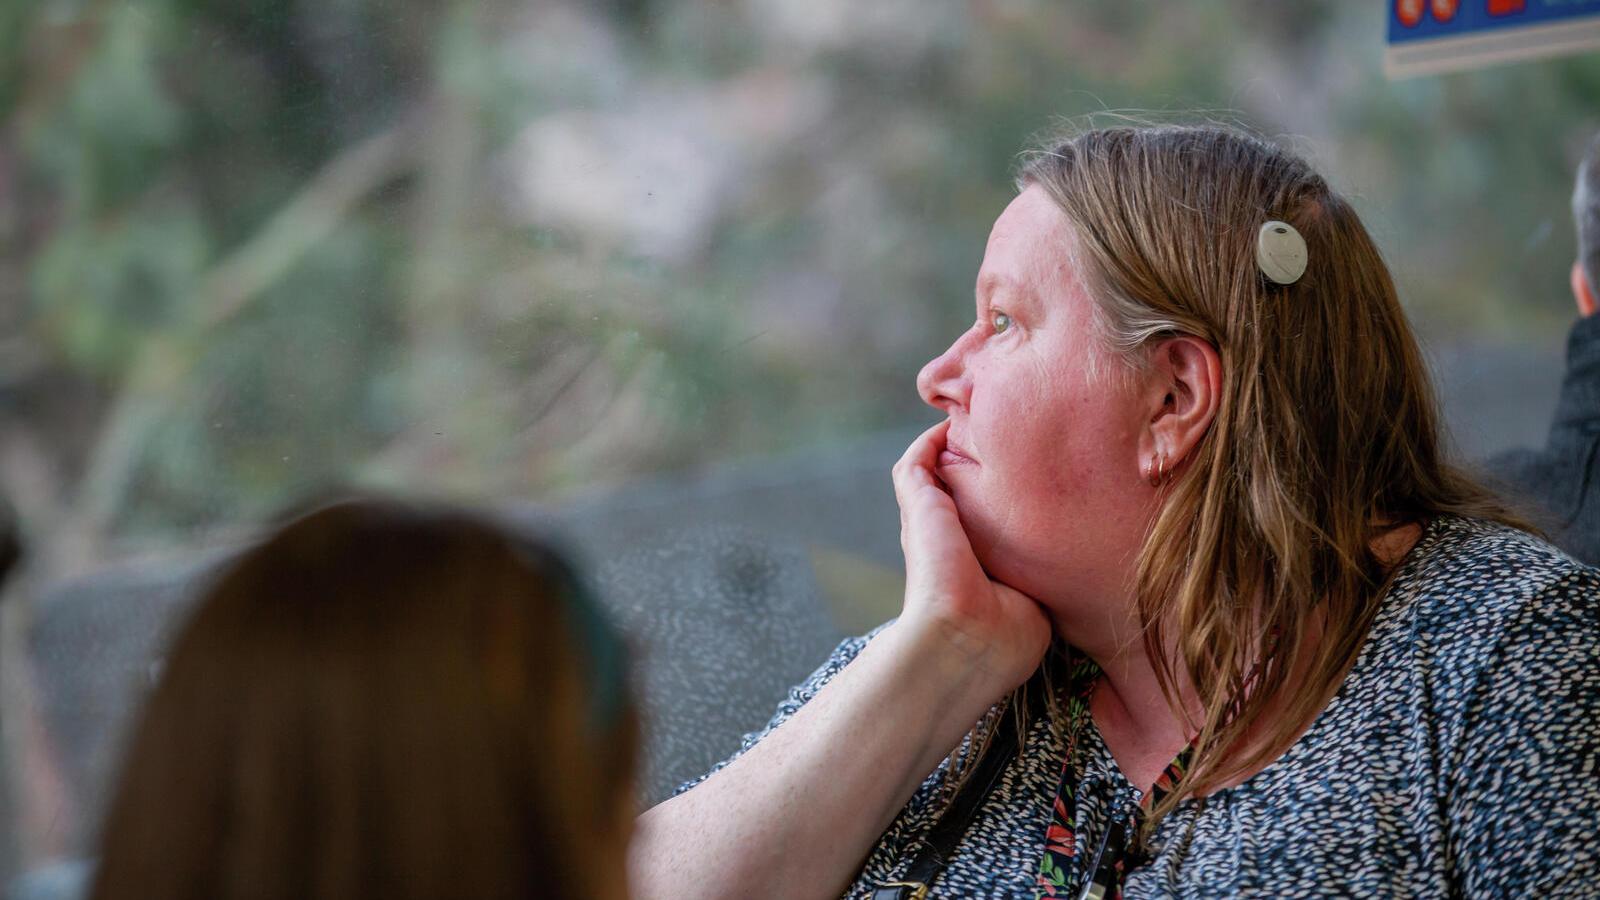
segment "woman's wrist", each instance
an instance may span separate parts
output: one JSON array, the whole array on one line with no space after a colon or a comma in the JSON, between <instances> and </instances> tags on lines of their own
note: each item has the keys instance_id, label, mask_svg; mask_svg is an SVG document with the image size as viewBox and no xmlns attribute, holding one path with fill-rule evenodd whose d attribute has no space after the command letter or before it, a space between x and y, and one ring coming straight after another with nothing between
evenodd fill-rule
<instances>
[{"instance_id":1,"label":"woman's wrist","mask_svg":"<svg viewBox=\"0 0 1600 900\"><path fill-rule=\"evenodd\" d=\"M994 644L958 624L936 616L902 615L872 642L879 652L896 657L900 677L934 717L955 730L957 739L996 702L1023 680L1014 674L1019 664Z\"/></svg>"}]
</instances>

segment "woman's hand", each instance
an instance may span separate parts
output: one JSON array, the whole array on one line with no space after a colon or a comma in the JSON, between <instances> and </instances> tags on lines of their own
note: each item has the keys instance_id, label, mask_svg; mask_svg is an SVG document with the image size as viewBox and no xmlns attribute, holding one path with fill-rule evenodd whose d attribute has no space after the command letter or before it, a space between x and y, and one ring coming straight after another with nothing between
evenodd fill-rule
<instances>
[{"instance_id":1,"label":"woman's hand","mask_svg":"<svg viewBox=\"0 0 1600 900\"><path fill-rule=\"evenodd\" d=\"M995 698L1024 681L1037 666L1051 640L1051 623L1043 610L1032 598L987 577L960 522L954 501L934 470L949 429L948 419L925 431L912 443L892 471L901 520L901 541L906 561L906 595L899 623L949 644L963 664L981 670Z\"/></svg>"},{"instance_id":2,"label":"woman's hand","mask_svg":"<svg viewBox=\"0 0 1600 900\"><path fill-rule=\"evenodd\" d=\"M1051 630L1043 610L1028 597L990 580L980 566L958 518L956 508L933 471L948 426L942 423L917 439L894 469L909 579L903 613L789 718L736 760L692 790L660 804L640 818L628 852L632 895L643 900L686 897L815 900L840 896L855 879L863 861L918 788L993 704L1033 672L1048 645Z\"/></svg>"}]
</instances>

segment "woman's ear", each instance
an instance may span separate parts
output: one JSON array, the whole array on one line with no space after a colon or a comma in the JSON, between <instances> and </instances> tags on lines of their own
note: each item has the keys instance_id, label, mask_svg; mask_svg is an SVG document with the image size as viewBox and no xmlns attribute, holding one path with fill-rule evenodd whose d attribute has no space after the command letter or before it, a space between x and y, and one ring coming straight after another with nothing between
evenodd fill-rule
<instances>
[{"instance_id":1,"label":"woman's ear","mask_svg":"<svg viewBox=\"0 0 1600 900\"><path fill-rule=\"evenodd\" d=\"M1208 342L1195 336L1181 335L1160 341L1151 350L1147 397L1150 416L1140 451L1148 457L1143 466L1158 475L1174 471L1183 463L1209 430L1221 403L1222 370L1219 352Z\"/></svg>"}]
</instances>

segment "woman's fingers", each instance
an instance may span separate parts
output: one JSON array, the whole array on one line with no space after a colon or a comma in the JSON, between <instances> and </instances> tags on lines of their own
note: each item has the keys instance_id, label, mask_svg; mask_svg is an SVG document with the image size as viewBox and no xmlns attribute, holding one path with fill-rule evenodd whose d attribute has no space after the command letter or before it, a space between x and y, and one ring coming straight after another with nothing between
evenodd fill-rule
<instances>
[{"instance_id":1,"label":"woman's fingers","mask_svg":"<svg viewBox=\"0 0 1600 900\"><path fill-rule=\"evenodd\" d=\"M908 585L916 589L912 601L923 599L920 595L949 596L979 589L986 582L963 529L954 502L934 471L949 428L947 419L928 429L912 442L894 468L894 482L901 520L901 544L906 557Z\"/></svg>"},{"instance_id":2,"label":"woman's fingers","mask_svg":"<svg viewBox=\"0 0 1600 900\"><path fill-rule=\"evenodd\" d=\"M902 462L909 462L930 469L936 461L939 452L943 448L950 425L950 419L946 418L927 429L912 442L902 456Z\"/></svg>"},{"instance_id":3,"label":"woman's fingers","mask_svg":"<svg viewBox=\"0 0 1600 900\"><path fill-rule=\"evenodd\" d=\"M1038 604L1013 589L991 580L983 569L964 530L954 498L936 474L938 458L945 445L950 424L947 419L921 433L908 447L892 471L901 520L901 541L906 563L906 596L901 621L939 624L945 634L961 634L965 648L978 648L982 668L998 673L997 692L1019 684L1035 667L1049 640L1049 622Z\"/></svg>"},{"instance_id":4,"label":"woman's fingers","mask_svg":"<svg viewBox=\"0 0 1600 900\"><path fill-rule=\"evenodd\" d=\"M913 441L894 466L892 472L897 501L901 509L903 526L905 511L912 491L926 484L938 485L934 469L940 452L944 446L950 423L949 419L945 419L926 430Z\"/></svg>"},{"instance_id":5,"label":"woman's fingers","mask_svg":"<svg viewBox=\"0 0 1600 900\"><path fill-rule=\"evenodd\" d=\"M934 469L949 427L949 420L945 419L929 428L912 441L892 470L893 483L900 514L902 546L909 554L913 548L908 545L915 527L913 515L926 519L926 508L918 514L916 507L931 504L949 504L948 495L938 481Z\"/></svg>"}]
</instances>

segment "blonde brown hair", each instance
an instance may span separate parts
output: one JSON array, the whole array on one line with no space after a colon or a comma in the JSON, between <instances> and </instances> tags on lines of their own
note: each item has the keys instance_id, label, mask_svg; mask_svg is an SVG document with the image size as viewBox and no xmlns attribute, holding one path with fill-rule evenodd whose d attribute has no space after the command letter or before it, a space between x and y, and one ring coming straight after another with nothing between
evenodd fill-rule
<instances>
[{"instance_id":1,"label":"blonde brown hair","mask_svg":"<svg viewBox=\"0 0 1600 900\"><path fill-rule=\"evenodd\" d=\"M105 830L94 899L161 897L177 900L384 898L595 898L614 895L637 744L618 642L569 567L552 551L474 515L366 499L328 507L292 522L225 569L180 635L133 739Z\"/></svg>"},{"instance_id":2,"label":"blonde brown hair","mask_svg":"<svg viewBox=\"0 0 1600 900\"><path fill-rule=\"evenodd\" d=\"M1172 125L1095 129L1050 144L1025 158L1018 182L1043 187L1073 224L1079 265L1110 355L1137 369L1151 342L1182 333L1213 344L1223 363L1222 399L1209 432L1170 483L1138 560L1136 596L1148 650L1173 709L1180 665L1204 708L1189 773L1151 816L1151 824L1185 797L1211 789L1266 763L1314 718L1356 658L1393 568L1374 552L1373 541L1393 528L1449 513L1485 517L1525 527L1488 492L1447 462L1428 372L1379 251L1353 210L1305 161L1273 144L1227 127ZM1272 219L1298 228L1309 247L1309 267L1295 284L1283 286L1264 278L1254 258L1258 229ZM1315 643L1301 638L1315 615L1324 627ZM1287 672L1306 673L1291 686Z\"/></svg>"}]
</instances>

